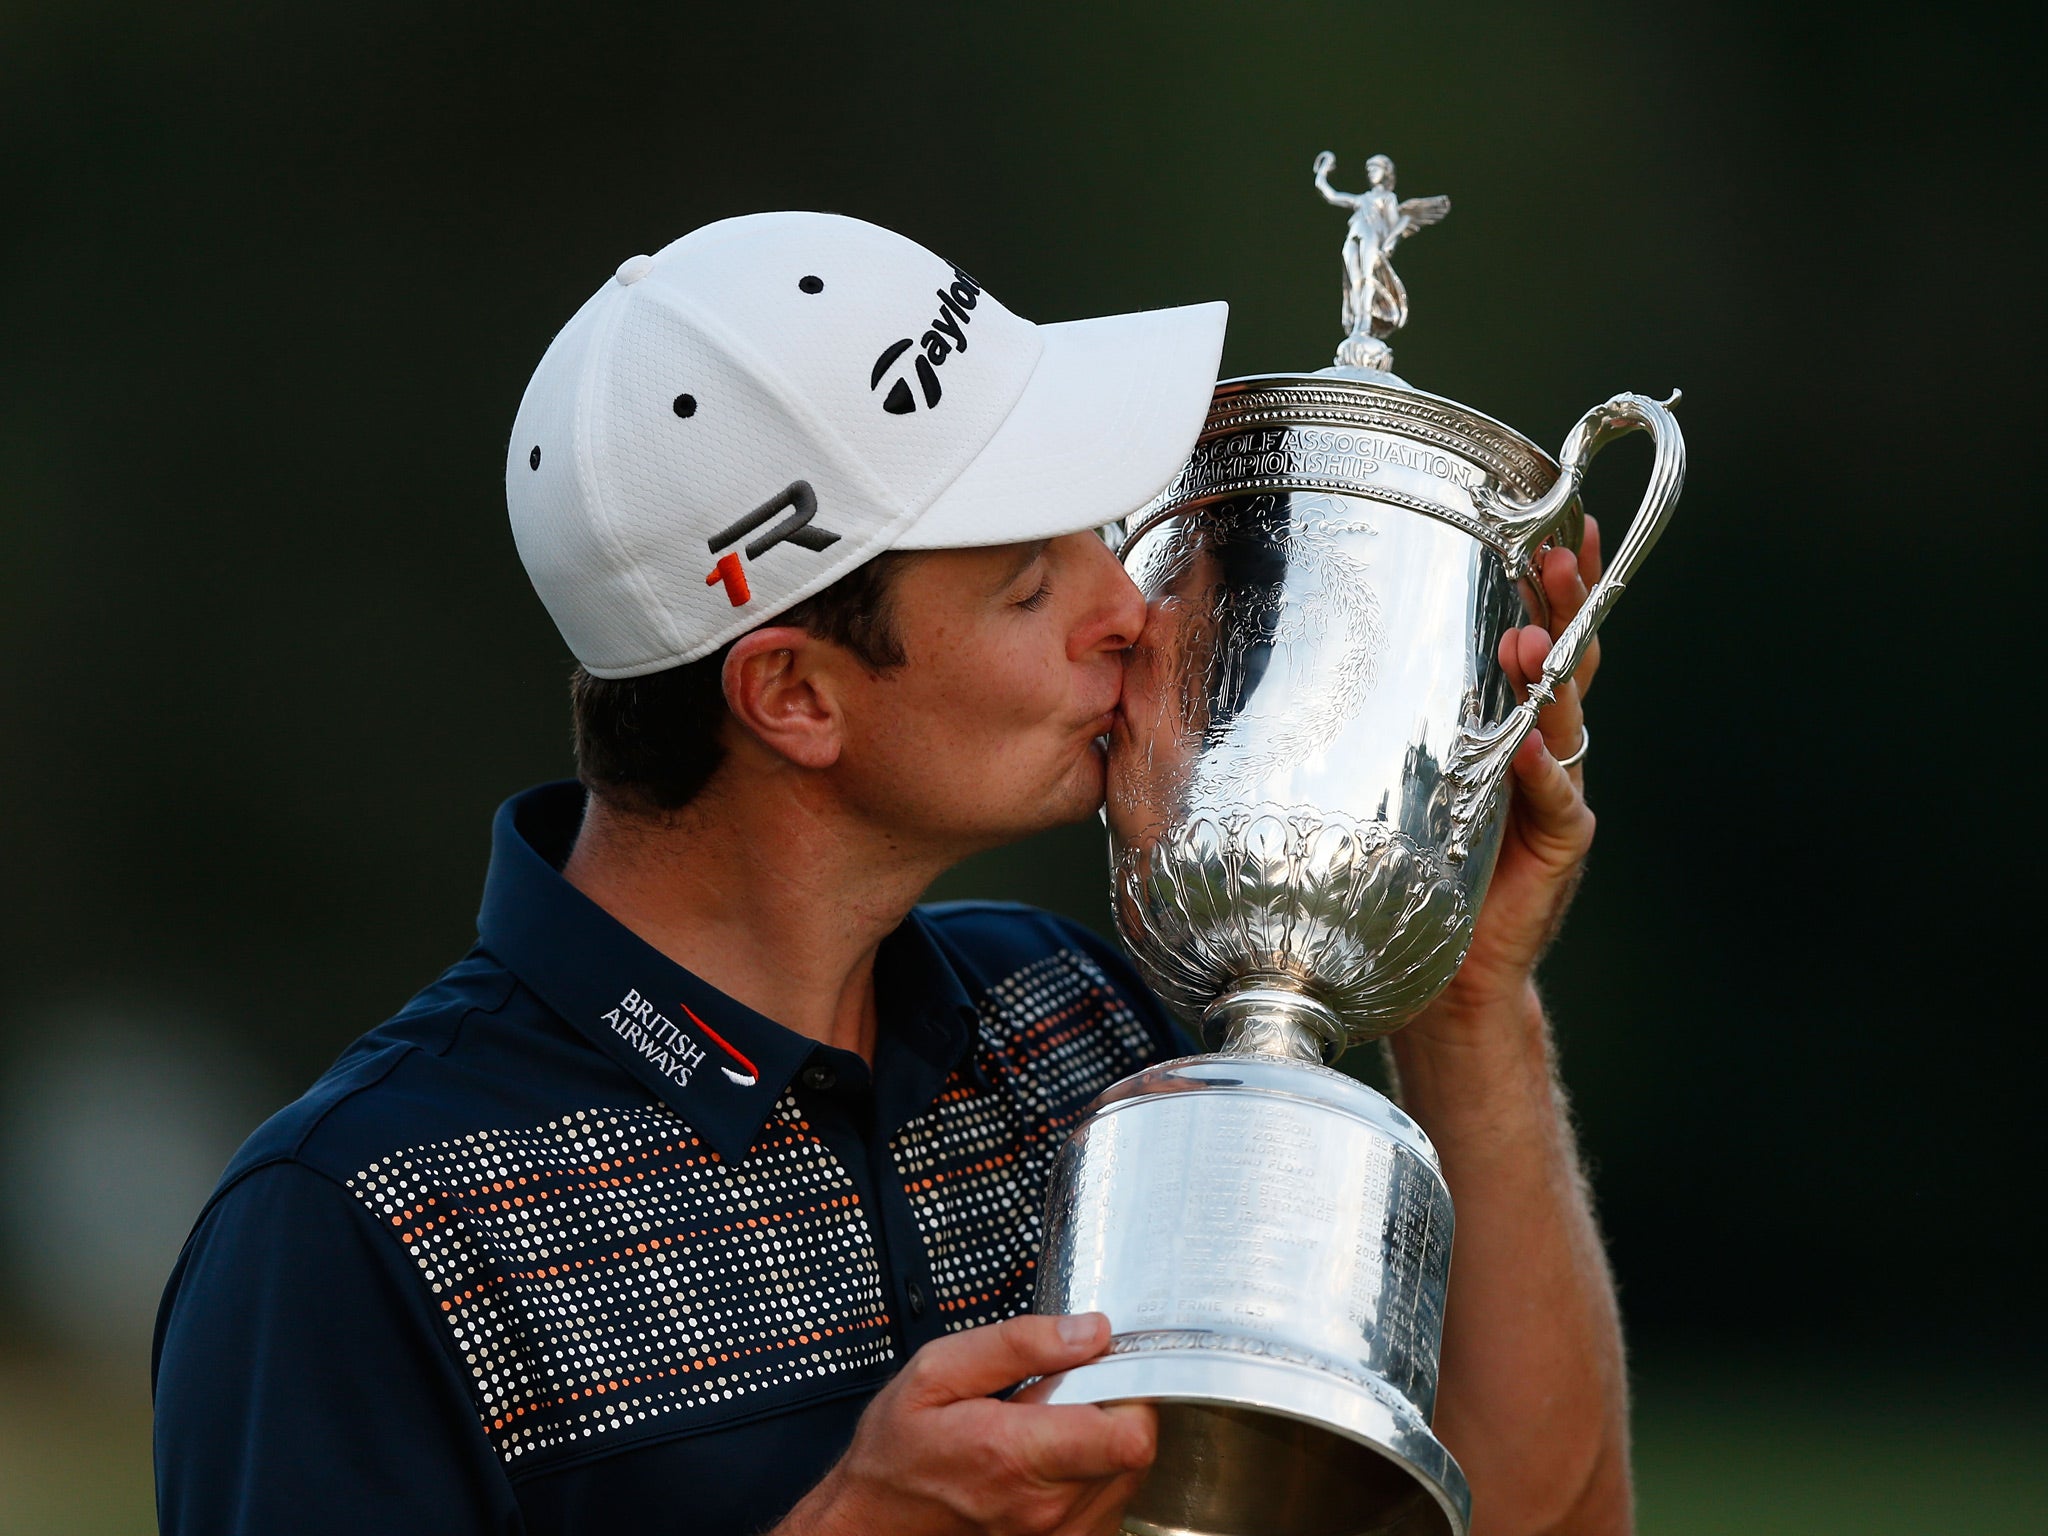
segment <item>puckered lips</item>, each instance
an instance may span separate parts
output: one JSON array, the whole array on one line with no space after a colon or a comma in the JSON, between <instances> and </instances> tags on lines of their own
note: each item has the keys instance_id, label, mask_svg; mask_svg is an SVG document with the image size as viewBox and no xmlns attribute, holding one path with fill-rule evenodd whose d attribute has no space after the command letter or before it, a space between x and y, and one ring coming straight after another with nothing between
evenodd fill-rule
<instances>
[{"instance_id":1,"label":"puckered lips","mask_svg":"<svg viewBox=\"0 0 2048 1536\"><path fill-rule=\"evenodd\" d=\"M1089 717L1084 727L1089 738L1096 740L1106 739L1116 728L1121 714L1125 669L1121 661L1116 669L1114 692L1108 694L1100 709Z\"/></svg>"}]
</instances>

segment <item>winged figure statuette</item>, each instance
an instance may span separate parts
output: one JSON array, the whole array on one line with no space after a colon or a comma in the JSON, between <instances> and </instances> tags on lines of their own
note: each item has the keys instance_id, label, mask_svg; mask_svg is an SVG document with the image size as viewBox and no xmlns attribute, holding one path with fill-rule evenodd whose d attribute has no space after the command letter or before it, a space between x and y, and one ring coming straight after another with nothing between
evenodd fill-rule
<instances>
[{"instance_id":1,"label":"winged figure statuette","mask_svg":"<svg viewBox=\"0 0 2048 1536\"><path fill-rule=\"evenodd\" d=\"M1327 179L1335 158L1328 150L1317 154L1313 166L1316 187L1328 202L1350 212L1343 254L1345 273L1342 317L1348 333L1336 356L1338 366L1385 370L1391 366L1392 351L1383 339L1402 327L1409 317L1407 292L1390 259L1394 247L1405 237L1446 217L1451 205L1447 196L1398 199L1395 194L1395 165L1386 155L1373 155L1367 162L1368 191L1350 194L1333 188Z\"/></svg>"}]
</instances>

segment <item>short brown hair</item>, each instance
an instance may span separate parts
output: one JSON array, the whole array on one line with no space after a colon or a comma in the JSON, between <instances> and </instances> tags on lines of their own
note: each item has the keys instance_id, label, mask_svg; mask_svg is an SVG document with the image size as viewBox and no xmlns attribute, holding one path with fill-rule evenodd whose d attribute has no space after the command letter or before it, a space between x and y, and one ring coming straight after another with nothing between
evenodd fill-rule
<instances>
[{"instance_id":1,"label":"short brown hair","mask_svg":"<svg viewBox=\"0 0 2048 1536\"><path fill-rule=\"evenodd\" d=\"M725 758L722 730L728 715L722 688L722 671L731 643L708 656L662 671L625 679L599 679L576 665L570 682L577 775L590 793L631 814L656 816L683 808L703 790ZM880 674L901 665L907 659L891 611L895 582L916 554L886 551L851 571L835 583L766 622L794 626L849 650L871 673Z\"/></svg>"}]
</instances>

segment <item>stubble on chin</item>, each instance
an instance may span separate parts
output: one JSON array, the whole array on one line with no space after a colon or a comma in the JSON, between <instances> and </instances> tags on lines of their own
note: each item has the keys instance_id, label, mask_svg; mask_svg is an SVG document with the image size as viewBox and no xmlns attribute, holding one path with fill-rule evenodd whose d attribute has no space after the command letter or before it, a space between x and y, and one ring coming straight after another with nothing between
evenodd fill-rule
<instances>
[{"instance_id":1,"label":"stubble on chin","mask_svg":"<svg viewBox=\"0 0 2048 1536\"><path fill-rule=\"evenodd\" d=\"M1108 778L1106 745L1101 738L1091 739L1077 772L1078 777L1075 809L1068 822L1082 821L1102 810L1105 804Z\"/></svg>"}]
</instances>

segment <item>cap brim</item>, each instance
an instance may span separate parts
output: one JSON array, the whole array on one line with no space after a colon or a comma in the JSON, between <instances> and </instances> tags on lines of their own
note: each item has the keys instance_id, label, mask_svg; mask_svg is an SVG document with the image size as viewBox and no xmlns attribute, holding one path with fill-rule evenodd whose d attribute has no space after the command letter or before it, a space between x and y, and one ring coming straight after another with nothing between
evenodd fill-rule
<instances>
[{"instance_id":1,"label":"cap brim","mask_svg":"<svg viewBox=\"0 0 2048 1536\"><path fill-rule=\"evenodd\" d=\"M1020 398L984 450L930 506L889 543L899 549L935 549L1026 542L1095 528L1138 510L1163 488L1186 460L1206 419L1220 360L1228 305L1217 302L1041 326L1043 352Z\"/></svg>"}]
</instances>

